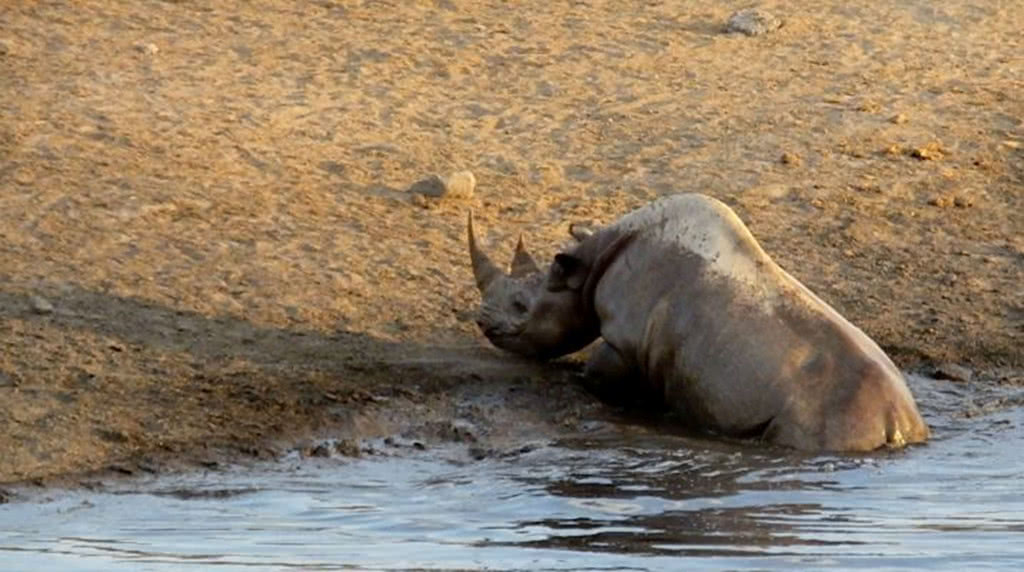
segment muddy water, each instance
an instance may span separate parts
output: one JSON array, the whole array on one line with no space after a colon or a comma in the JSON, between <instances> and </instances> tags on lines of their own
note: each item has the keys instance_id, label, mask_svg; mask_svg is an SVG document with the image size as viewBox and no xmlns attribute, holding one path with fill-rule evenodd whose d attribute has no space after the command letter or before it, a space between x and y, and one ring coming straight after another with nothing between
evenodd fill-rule
<instances>
[{"instance_id":1,"label":"muddy water","mask_svg":"<svg viewBox=\"0 0 1024 572\"><path fill-rule=\"evenodd\" d=\"M408 448L355 460L291 460L264 469L157 479L106 492L53 492L43 501L0 506L0 560L3 570L320 570L355 569L622 570L847 568L852 569L1021 569L1024 565L1024 389L914 379L912 384L936 437L929 445L905 451L855 458L787 456L755 448L622 428L567 442L540 444L475 460L460 445L420 451Z\"/></svg>"}]
</instances>

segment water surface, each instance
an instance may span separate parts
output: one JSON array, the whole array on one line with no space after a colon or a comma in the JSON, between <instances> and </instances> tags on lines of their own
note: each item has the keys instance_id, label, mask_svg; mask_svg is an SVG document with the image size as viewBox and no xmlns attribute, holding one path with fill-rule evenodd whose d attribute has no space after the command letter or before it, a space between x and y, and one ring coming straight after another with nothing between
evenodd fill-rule
<instances>
[{"instance_id":1,"label":"water surface","mask_svg":"<svg viewBox=\"0 0 1024 572\"><path fill-rule=\"evenodd\" d=\"M1022 569L1024 559L1024 389L958 384L913 378L913 387L936 437L926 446L862 457L805 457L687 437L623 431L614 436L539 445L475 460L457 445L349 460L291 460L254 471L230 471L139 481L108 492L52 492L45 501L0 506L0 559L4 570L341 570L357 569L622 570L847 568L852 569Z\"/></svg>"}]
</instances>

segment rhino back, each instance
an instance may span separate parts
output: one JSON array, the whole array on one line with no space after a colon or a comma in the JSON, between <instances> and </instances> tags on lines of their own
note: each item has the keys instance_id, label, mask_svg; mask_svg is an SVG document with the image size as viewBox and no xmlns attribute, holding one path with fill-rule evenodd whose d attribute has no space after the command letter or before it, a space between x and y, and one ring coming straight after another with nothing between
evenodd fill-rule
<instances>
[{"instance_id":1,"label":"rhino back","mask_svg":"<svg viewBox=\"0 0 1024 572\"><path fill-rule=\"evenodd\" d=\"M664 395L667 402L697 426L739 436L766 428L777 418L783 425L786 444L803 448L830 448L826 422L834 414L881 416L896 406L901 417L923 426L901 374L873 341L771 260L737 216L724 204L702 195L677 195L634 211L606 229L603 233L634 233L637 237L606 271L593 296L605 340L636 363L646 380ZM880 402L875 412L864 401L862 387L868 384L884 384L887 405ZM879 424L866 421L846 425L867 427ZM843 406L856 401L857 407Z\"/></svg>"}]
</instances>

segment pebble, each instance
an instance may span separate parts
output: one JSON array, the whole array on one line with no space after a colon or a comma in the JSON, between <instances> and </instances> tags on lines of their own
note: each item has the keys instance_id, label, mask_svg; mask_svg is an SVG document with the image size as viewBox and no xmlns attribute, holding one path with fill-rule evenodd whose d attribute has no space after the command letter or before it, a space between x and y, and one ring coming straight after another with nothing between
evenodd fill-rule
<instances>
[{"instance_id":1,"label":"pebble","mask_svg":"<svg viewBox=\"0 0 1024 572\"><path fill-rule=\"evenodd\" d=\"M966 208L974 206L974 200L970 196L959 195L953 198L953 203L955 207L962 208Z\"/></svg>"},{"instance_id":2,"label":"pebble","mask_svg":"<svg viewBox=\"0 0 1024 572\"><path fill-rule=\"evenodd\" d=\"M944 196L936 196L929 199L929 204L941 208L946 208L953 205L953 201L950 197Z\"/></svg>"},{"instance_id":3,"label":"pebble","mask_svg":"<svg viewBox=\"0 0 1024 572\"><path fill-rule=\"evenodd\" d=\"M731 33L742 33L748 36L757 36L773 32L782 26L782 22L776 16L762 9L756 8L750 8L734 12L728 20L726 26L726 32Z\"/></svg>"},{"instance_id":4,"label":"pebble","mask_svg":"<svg viewBox=\"0 0 1024 572\"><path fill-rule=\"evenodd\" d=\"M351 457L360 457L361 451L359 444L355 441L350 439L341 439L335 445L335 451L342 456Z\"/></svg>"},{"instance_id":5,"label":"pebble","mask_svg":"<svg viewBox=\"0 0 1024 572\"><path fill-rule=\"evenodd\" d=\"M159 47L152 43L140 43L135 45L135 49L141 53L147 55L156 55L159 51Z\"/></svg>"},{"instance_id":6,"label":"pebble","mask_svg":"<svg viewBox=\"0 0 1024 572\"><path fill-rule=\"evenodd\" d=\"M30 304L32 311L38 314L49 314L54 311L54 307L52 303L41 296L33 295L30 299Z\"/></svg>"},{"instance_id":7,"label":"pebble","mask_svg":"<svg viewBox=\"0 0 1024 572\"><path fill-rule=\"evenodd\" d=\"M968 195L943 196L942 195L933 197L928 201L930 205L942 208L946 208L954 206L958 208L969 208L974 206L974 198Z\"/></svg>"},{"instance_id":8,"label":"pebble","mask_svg":"<svg viewBox=\"0 0 1024 572\"><path fill-rule=\"evenodd\" d=\"M330 450L326 444L320 443L313 447L307 452L304 451L306 457L329 458L331 455Z\"/></svg>"},{"instance_id":9,"label":"pebble","mask_svg":"<svg viewBox=\"0 0 1024 572\"><path fill-rule=\"evenodd\" d=\"M459 440L473 442L478 441L478 430L475 425L468 421L460 419L456 419L451 422L450 426L453 434Z\"/></svg>"},{"instance_id":10,"label":"pebble","mask_svg":"<svg viewBox=\"0 0 1024 572\"><path fill-rule=\"evenodd\" d=\"M794 153L790 152L784 152L780 158L781 163L788 165L798 166L803 162L800 156Z\"/></svg>"},{"instance_id":11,"label":"pebble","mask_svg":"<svg viewBox=\"0 0 1024 572\"><path fill-rule=\"evenodd\" d=\"M945 154L940 144L936 142L932 142L923 146L912 149L910 155L915 158L922 160L937 160L942 158Z\"/></svg>"},{"instance_id":12,"label":"pebble","mask_svg":"<svg viewBox=\"0 0 1024 572\"><path fill-rule=\"evenodd\" d=\"M889 118L889 121L894 124L905 124L908 120L908 116L903 113L899 113Z\"/></svg>"},{"instance_id":13,"label":"pebble","mask_svg":"<svg viewBox=\"0 0 1024 572\"><path fill-rule=\"evenodd\" d=\"M466 170L453 173L445 179L446 195L453 198L466 199L472 198L475 189L476 181L474 174L471 171Z\"/></svg>"},{"instance_id":14,"label":"pebble","mask_svg":"<svg viewBox=\"0 0 1024 572\"><path fill-rule=\"evenodd\" d=\"M966 367L953 363L944 363L936 366L932 373L932 377L936 379L948 380L964 382L970 381L972 377L972 372Z\"/></svg>"}]
</instances>

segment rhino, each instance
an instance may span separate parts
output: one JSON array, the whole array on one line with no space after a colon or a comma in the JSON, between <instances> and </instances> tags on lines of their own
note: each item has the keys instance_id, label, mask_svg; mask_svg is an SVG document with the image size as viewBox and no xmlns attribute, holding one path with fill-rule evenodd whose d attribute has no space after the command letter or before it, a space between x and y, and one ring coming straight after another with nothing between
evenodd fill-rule
<instances>
[{"instance_id":1,"label":"rhino","mask_svg":"<svg viewBox=\"0 0 1024 572\"><path fill-rule=\"evenodd\" d=\"M858 452L927 441L930 432L900 371L877 344L770 258L734 211L719 200L703 194L690 193L665 197L635 210L602 228L569 227L575 243L559 252L545 270L541 269L519 238L509 273L498 267L477 245L471 212L468 221L468 243L474 277L482 298L477 324L492 345L515 354L545 360L573 353L601 339L591 352L583 374L595 382L639 394L653 394L688 426L727 437L751 438L803 451Z\"/></svg>"}]
</instances>

